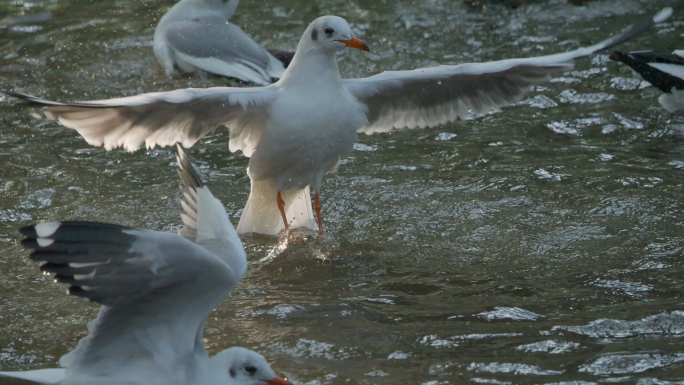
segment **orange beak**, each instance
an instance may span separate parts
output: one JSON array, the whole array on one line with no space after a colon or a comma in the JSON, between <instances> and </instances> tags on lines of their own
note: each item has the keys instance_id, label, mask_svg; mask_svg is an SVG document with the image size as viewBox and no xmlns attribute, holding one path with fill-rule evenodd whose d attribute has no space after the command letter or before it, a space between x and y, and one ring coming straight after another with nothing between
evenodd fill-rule
<instances>
[{"instance_id":1,"label":"orange beak","mask_svg":"<svg viewBox=\"0 0 684 385\"><path fill-rule=\"evenodd\" d=\"M361 40L355 37L353 37L349 40L337 40L339 41L350 47L362 50L363 51L370 51L370 50L366 44Z\"/></svg>"},{"instance_id":2,"label":"orange beak","mask_svg":"<svg viewBox=\"0 0 684 385\"><path fill-rule=\"evenodd\" d=\"M289 381L285 379L279 377L275 377L274 379L269 380L265 380L266 383L270 385L291 385L293 384Z\"/></svg>"}]
</instances>

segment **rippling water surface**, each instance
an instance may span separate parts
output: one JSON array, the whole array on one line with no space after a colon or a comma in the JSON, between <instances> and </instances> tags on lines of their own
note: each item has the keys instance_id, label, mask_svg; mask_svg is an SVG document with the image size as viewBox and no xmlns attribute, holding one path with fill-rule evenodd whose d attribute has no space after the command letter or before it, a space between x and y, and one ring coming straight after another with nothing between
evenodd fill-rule
<instances>
[{"instance_id":1,"label":"rippling water surface","mask_svg":"<svg viewBox=\"0 0 684 385\"><path fill-rule=\"evenodd\" d=\"M630 71L597 54L535 91L520 104L477 118L436 128L364 137L336 174L327 175L322 194L327 235L324 239L309 239L277 254L273 238L257 236L245 238L250 264L246 278L211 316L204 336L211 354L236 344L262 352L279 372L298 384L617 383L666 384L684 380L684 320L683 281L684 119L668 115L657 103L658 91L632 78ZM73 131L31 117L28 109L0 98L0 370L51 367L86 334L85 323L96 316L97 306L65 295L64 287L41 275L18 243L17 228L37 221L67 219L98 220L173 232L179 227L179 193L172 150L164 148L130 154L90 147ZM366 76L385 70L545 54L592 44L623 28L645 9L652 13L664 4L659 1L596 1L577 7L558 0L510 9L497 6L474 10L452 0L410 1L274 1L270 3L243 1L233 21L266 46L293 50L307 23L323 13L347 17L357 35L367 41L373 53L344 52L339 59L344 77ZM169 79L152 56L152 34L157 20L174 1L17 0L0 2L0 32L0 87L60 100L96 99L178 88L232 85L232 81L212 76L190 75ZM248 195L247 158L228 152L227 134L219 133L203 139L190 150L211 190L227 207L236 223ZM681 48L684 14L621 47L626 50ZM46 21L16 19L49 11Z\"/></svg>"}]
</instances>

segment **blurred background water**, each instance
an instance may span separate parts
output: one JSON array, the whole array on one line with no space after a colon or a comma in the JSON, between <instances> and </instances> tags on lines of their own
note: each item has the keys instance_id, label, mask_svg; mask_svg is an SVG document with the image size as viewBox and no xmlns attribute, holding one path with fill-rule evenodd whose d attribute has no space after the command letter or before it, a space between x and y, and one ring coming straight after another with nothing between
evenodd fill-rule
<instances>
[{"instance_id":1,"label":"blurred background water","mask_svg":"<svg viewBox=\"0 0 684 385\"><path fill-rule=\"evenodd\" d=\"M336 174L327 175L322 195L327 235L322 239L310 238L279 253L273 237L245 237L250 264L246 278L211 316L204 335L210 354L238 344L264 354L278 372L299 384L619 383L666 384L684 381L683 227L684 119L668 115L657 103L658 91L631 77L630 71L601 54L578 61L577 67L532 92L525 101L492 114L431 129L363 137ZM64 287L41 275L19 244L17 228L38 221L68 219L108 221L137 227L174 231L180 226L179 190L171 148L131 153L91 147L73 131L31 117L29 110L0 95L0 370L20 370L52 366L86 334L85 323L96 316L97 306L66 295ZM345 17L373 52L344 52L339 59L343 77L367 76L386 70L549 54L595 43L624 28L644 12L654 12L666 3L652 0L591 1L579 6L561 0L543 1L512 8L480 1L473 6L452 0L357 0L252 2L243 0L233 21L267 48L294 49L303 30L317 16L330 13ZM238 84L229 79L195 74L168 79L152 55L152 36L157 20L175 3L171 0L0 0L0 88L61 100L86 100L181 88ZM236 222L248 195L247 158L230 152L224 131L203 139L189 151L209 186ZM619 49L678 50L684 31L684 14L679 14Z\"/></svg>"}]
</instances>

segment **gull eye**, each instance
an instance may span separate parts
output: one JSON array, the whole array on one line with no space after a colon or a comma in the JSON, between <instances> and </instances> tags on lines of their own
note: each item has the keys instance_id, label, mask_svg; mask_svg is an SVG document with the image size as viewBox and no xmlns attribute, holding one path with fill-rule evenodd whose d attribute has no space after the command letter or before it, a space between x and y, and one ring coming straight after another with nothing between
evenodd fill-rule
<instances>
[{"instance_id":1,"label":"gull eye","mask_svg":"<svg viewBox=\"0 0 684 385\"><path fill-rule=\"evenodd\" d=\"M245 366L245 370L249 375L253 375L257 372L257 368L256 367L249 365L251 366Z\"/></svg>"},{"instance_id":2,"label":"gull eye","mask_svg":"<svg viewBox=\"0 0 684 385\"><path fill-rule=\"evenodd\" d=\"M329 27L325 27L323 30L324 32L327 36L331 36L334 32L334 29L333 29Z\"/></svg>"}]
</instances>

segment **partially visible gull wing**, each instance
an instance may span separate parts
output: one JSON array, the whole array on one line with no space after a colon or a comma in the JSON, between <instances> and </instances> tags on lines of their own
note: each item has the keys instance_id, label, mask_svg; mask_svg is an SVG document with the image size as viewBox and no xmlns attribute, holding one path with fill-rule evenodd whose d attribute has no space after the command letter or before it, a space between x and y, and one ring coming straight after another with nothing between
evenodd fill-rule
<instances>
[{"instance_id":1,"label":"partially visible gull wing","mask_svg":"<svg viewBox=\"0 0 684 385\"><path fill-rule=\"evenodd\" d=\"M136 359L172 363L202 351L204 346L196 343L201 338L203 325L210 313L241 279L244 271L236 271L228 262L205 249L175 234L146 230L139 230L117 225L92 222L47 222L23 228L20 232L27 238L22 241L23 246L34 249L30 256L32 260L45 262L40 270L55 274L56 281L69 284L69 293L102 304L103 308L92 326L91 333L81 341L76 349L65 356L61 362L70 368L77 368L78 372L106 372L114 370L127 360ZM107 352L107 360L99 359L102 352ZM244 252L236 257L246 262Z\"/></svg>"},{"instance_id":2,"label":"partially visible gull wing","mask_svg":"<svg viewBox=\"0 0 684 385\"><path fill-rule=\"evenodd\" d=\"M192 357L207 357L202 340L203 325L210 313L238 283L245 274L247 263L242 245L222 206L205 187L186 155L180 149L179 158L180 174L194 195L194 210L185 210L195 214L192 223L196 234L194 242L173 233L135 229L118 225L94 222L48 222L22 228L19 232L26 237L21 244L33 250L30 259L43 262L41 271L55 274L56 281L68 284L70 294L86 298L103 305L98 318L89 325L90 334L79 342L78 347L61 359L60 363L67 368L67 383L71 369L80 376L114 374L123 364L131 361L152 362L163 370L172 371L174 365Z\"/></svg>"},{"instance_id":3,"label":"partially visible gull wing","mask_svg":"<svg viewBox=\"0 0 684 385\"><path fill-rule=\"evenodd\" d=\"M673 87L679 90L684 90L684 58L675 54L659 53L655 53L651 51L642 51L625 53L618 51L614 51L609 58L622 62L630 67L636 72L645 80L663 92L671 92Z\"/></svg>"},{"instance_id":4,"label":"partially visible gull wing","mask_svg":"<svg viewBox=\"0 0 684 385\"><path fill-rule=\"evenodd\" d=\"M219 125L226 125L230 130L230 151L241 150L247 157L251 155L263 131L266 110L273 99L277 96L278 86L272 85L267 87L251 88L219 87L204 89L186 89L164 92L148 93L135 96L85 102L61 103L13 92L4 93L22 99L30 104L48 107L44 113L46 118L57 120L67 127L77 130L90 145L103 146L108 150L123 146L127 151L136 151L144 142L147 148L168 146L179 143L186 147L190 147L202 137L213 132Z\"/></svg>"},{"instance_id":5,"label":"partially visible gull wing","mask_svg":"<svg viewBox=\"0 0 684 385\"><path fill-rule=\"evenodd\" d=\"M620 61L629 66L645 80L664 93L658 98L662 106L670 113L680 113L684 108L684 52L680 51L675 51L672 53L655 53L651 51L641 51L625 53L618 51L614 51L609 58Z\"/></svg>"},{"instance_id":6,"label":"partially visible gull wing","mask_svg":"<svg viewBox=\"0 0 684 385\"><path fill-rule=\"evenodd\" d=\"M419 128L430 127L465 118L469 109L480 114L515 102L527 93L531 87L548 81L551 76L574 67L573 60L606 49L630 39L657 23L664 21L671 16L673 9L669 6L655 15L643 18L620 34L592 46L564 53L538 57L456 65L449 65L405 71L390 71L366 78L344 80L344 84L351 93L368 106L368 125L358 130L368 134L402 128Z\"/></svg>"},{"instance_id":7,"label":"partially visible gull wing","mask_svg":"<svg viewBox=\"0 0 684 385\"><path fill-rule=\"evenodd\" d=\"M219 200L215 198L209 190L203 183L200 176L189 158L179 145L177 151L178 174L184 185L181 189L185 200L180 200L184 211L181 217L184 227L179 230L179 234L218 255L228 254L225 258L229 258L234 254L240 253L244 254L241 243L235 230L229 219L224 206Z\"/></svg>"},{"instance_id":8,"label":"partially visible gull wing","mask_svg":"<svg viewBox=\"0 0 684 385\"><path fill-rule=\"evenodd\" d=\"M21 245L34 250L30 256L31 260L45 262L41 267L42 271L54 273L57 281L70 285L69 293L110 307L118 308L145 301L152 295L154 301L175 303L174 307L182 306L184 296L164 299L166 292L176 292L183 283L202 277L202 282L215 280L216 288L203 294L201 289L194 287L184 288L194 294L196 302L217 289L221 292L230 290L240 279L227 262L194 243L171 233L136 229L108 223L67 221L41 223L20 229L25 238ZM212 308L223 298L225 294L211 300Z\"/></svg>"},{"instance_id":9,"label":"partially visible gull wing","mask_svg":"<svg viewBox=\"0 0 684 385\"><path fill-rule=\"evenodd\" d=\"M260 46L237 26L227 22L218 16L194 21L180 21L168 25L165 34L166 40L173 50L179 63L186 63L208 72L228 77L232 77L262 85L271 84L273 78L279 79L285 70L283 64Z\"/></svg>"},{"instance_id":10,"label":"partially visible gull wing","mask_svg":"<svg viewBox=\"0 0 684 385\"><path fill-rule=\"evenodd\" d=\"M69 222L42 222L19 230L26 237L21 244L34 250L30 256L31 260L45 262L41 267L42 271L55 274L56 281L68 284L70 294L87 298L104 306L95 322L90 334L81 341L76 349L65 356L61 362L70 368L76 366L103 365L96 352L109 352L111 365L119 365L130 357L161 356L165 359L181 359L189 353L188 349L194 349L195 340L209 314L237 283L240 278L227 263L203 248L175 234L146 230L139 230L117 225L93 222ZM102 368L92 370L110 370Z\"/></svg>"}]
</instances>

